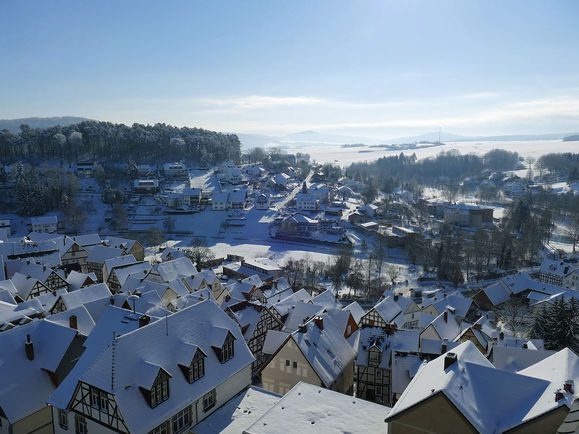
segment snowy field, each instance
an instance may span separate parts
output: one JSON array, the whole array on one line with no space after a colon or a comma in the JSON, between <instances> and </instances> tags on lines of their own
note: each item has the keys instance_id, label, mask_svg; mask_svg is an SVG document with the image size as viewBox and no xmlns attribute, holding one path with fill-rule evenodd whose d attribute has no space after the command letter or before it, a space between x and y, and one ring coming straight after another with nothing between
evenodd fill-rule
<instances>
[{"instance_id":1,"label":"snowy field","mask_svg":"<svg viewBox=\"0 0 579 434\"><path fill-rule=\"evenodd\" d=\"M464 154L472 153L482 155L494 149L502 149L510 151L515 151L525 158L532 157L537 158L546 153L555 152L579 152L579 142L564 142L560 140L537 140L535 141L482 141L448 142L441 146L436 146L419 149L413 149L405 151L395 150L388 150L384 148L373 148L368 146L349 148L344 148L340 145L308 146L296 148L288 148L287 152L304 152L309 153L312 159L320 163L337 163L343 167L355 162L372 161L385 156L397 155L401 152L408 155L415 153L419 159L435 156L442 151L457 150Z\"/></svg>"}]
</instances>

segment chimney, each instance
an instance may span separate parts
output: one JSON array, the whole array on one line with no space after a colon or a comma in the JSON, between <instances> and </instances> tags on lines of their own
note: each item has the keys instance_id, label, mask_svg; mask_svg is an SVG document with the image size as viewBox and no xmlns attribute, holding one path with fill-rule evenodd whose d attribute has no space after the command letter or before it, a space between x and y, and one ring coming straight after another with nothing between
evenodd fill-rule
<instances>
[{"instance_id":1,"label":"chimney","mask_svg":"<svg viewBox=\"0 0 579 434\"><path fill-rule=\"evenodd\" d=\"M225 297L225 301L228 302L231 300L231 296L230 295L226 295Z\"/></svg>"},{"instance_id":2,"label":"chimney","mask_svg":"<svg viewBox=\"0 0 579 434\"><path fill-rule=\"evenodd\" d=\"M75 315L70 315L69 318L69 327L72 329L78 330L78 325L77 316Z\"/></svg>"},{"instance_id":3,"label":"chimney","mask_svg":"<svg viewBox=\"0 0 579 434\"><path fill-rule=\"evenodd\" d=\"M314 321L317 327L321 330L323 330L323 318L319 316L316 316L314 319Z\"/></svg>"},{"instance_id":4,"label":"chimney","mask_svg":"<svg viewBox=\"0 0 579 434\"><path fill-rule=\"evenodd\" d=\"M110 305L114 305L114 297L111 296L109 300Z\"/></svg>"},{"instance_id":5,"label":"chimney","mask_svg":"<svg viewBox=\"0 0 579 434\"><path fill-rule=\"evenodd\" d=\"M564 385L564 390L569 393L573 394L574 392L574 380L567 380Z\"/></svg>"},{"instance_id":6,"label":"chimney","mask_svg":"<svg viewBox=\"0 0 579 434\"><path fill-rule=\"evenodd\" d=\"M444 310L443 317L445 323L448 322L448 313L449 312L445 311Z\"/></svg>"},{"instance_id":7,"label":"chimney","mask_svg":"<svg viewBox=\"0 0 579 434\"><path fill-rule=\"evenodd\" d=\"M501 331L499 335L500 340L504 340L504 332Z\"/></svg>"},{"instance_id":8,"label":"chimney","mask_svg":"<svg viewBox=\"0 0 579 434\"><path fill-rule=\"evenodd\" d=\"M398 300L399 296L399 294L394 294L393 298L395 302Z\"/></svg>"},{"instance_id":9,"label":"chimney","mask_svg":"<svg viewBox=\"0 0 579 434\"><path fill-rule=\"evenodd\" d=\"M555 396L555 401L557 402L562 399L564 399L564 395L561 391L560 389L556 391Z\"/></svg>"},{"instance_id":10,"label":"chimney","mask_svg":"<svg viewBox=\"0 0 579 434\"><path fill-rule=\"evenodd\" d=\"M448 339L446 338L444 338L442 342L441 349L441 354L443 354L447 352L448 350Z\"/></svg>"},{"instance_id":11,"label":"chimney","mask_svg":"<svg viewBox=\"0 0 579 434\"><path fill-rule=\"evenodd\" d=\"M444 360L444 370L446 370L453 364L457 361L457 355L454 353L450 352L446 354Z\"/></svg>"},{"instance_id":12,"label":"chimney","mask_svg":"<svg viewBox=\"0 0 579 434\"><path fill-rule=\"evenodd\" d=\"M31 335L27 334L27 340L25 344L25 350L27 358L32 361L35 357L34 352L34 347L32 342L31 341L30 336Z\"/></svg>"},{"instance_id":13,"label":"chimney","mask_svg":"<svg viewBox=\"0 0 579 434\"><path fill-rule=\"evenodd\" d=\"M528 349L528 347L527 343L523 343L522 345L522 349Z\"/></svg>"},{"instance_id":14,"label":"chimney","mask_svg":"<svg viewBox=\"0 0 579 434\"><path fill-rule=\"evenodd\" d=\"M256 308L257 312L261 312L262 311L262 307L261 305L257 305Z\"/></svg>"},{"instance_id":15,"label":"chimney","mask_svg":"<svg viewBox=\"0 0 579 434\"><path fill-rule=\"evenodd\" d=\"M299 333L306 333L307 329L306 325L304 324L299 324L298 329Z\"/></svg>"},{"instance_id":16,"label":"chimney","mask_svg":"<svg viewBox=\"0 0 579 434\"><path fill-rule=\"evenodd\" d=\"M146 326L150 321L150 317L147 315L143 315L139 317L139 328Z\"/></svg>"},{"instance_id":17,"label":"chimney","mask_svg":"<svg viewBox=\"0 0 579 434\"><path fill-rule=\"evenodd\" d=\"M475 323L477 324L473 324L472 328L475 330L481 331L482 329L482 327L480 323Z\"/></svg>"}]
</instances>

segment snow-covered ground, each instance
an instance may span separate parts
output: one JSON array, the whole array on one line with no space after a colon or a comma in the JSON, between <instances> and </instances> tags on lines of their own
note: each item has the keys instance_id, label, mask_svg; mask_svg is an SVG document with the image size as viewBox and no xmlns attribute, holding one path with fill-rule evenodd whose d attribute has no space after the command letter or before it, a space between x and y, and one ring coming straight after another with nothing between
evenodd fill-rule
<instances>
[{"instance_id":1,"label":"snow-covered ground","mask_svg":"<svg viewBox=\"0 0 579 434\"><path fill-rule=\"evenodd\" d=\"M298 148L289 148L287 152L304 152L310 154L312 159L320 163L336 163L343 167L355 162L372 161L385 156L397 155L401 152L408 155L415 153L418 158L424 158L434 156L442 151L457 150L464 154L472 153L482 155L494 149L502 149L510 151L515 151L525 158L532 157L537 158L544 154L554 152L579 152L579 142L565 142L561 140L537 140L535 141L482 141L448 142L441 146L426 147L404 151L396 150L389 150L385 148L375 148L367 146L345 148L339 145L310 146Z\"/></svg>"}]
</instances>

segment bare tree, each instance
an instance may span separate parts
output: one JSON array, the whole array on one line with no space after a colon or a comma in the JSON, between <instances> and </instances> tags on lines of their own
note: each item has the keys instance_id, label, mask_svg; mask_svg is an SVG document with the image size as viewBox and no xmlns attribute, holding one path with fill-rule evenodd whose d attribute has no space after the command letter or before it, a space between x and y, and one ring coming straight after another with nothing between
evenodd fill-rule
<instances>
[{"instance_id":1,"label":"bare tree","mask_svg":"<svg viewBox=\"0 0 579 434\"><path fill-rule=\"evenodd\" d=\"M517 337L521 337L527 333L529 317L527 307L521 299L517 298L512 298L495 309L495 313L498 321L499 321Z\"/></svg>"},{"instance_id":2,"label":"bare tree","mask_svg":"<svg viewBox=\"0 0 579 434\"><path fill-rule=\"evenodd\" d=\"M392 285L396 285L396 280L400 277L401 273L401 267L393 265L388 265L386 268L386 274L390 280Z\"/></svg>"}]
</instances>

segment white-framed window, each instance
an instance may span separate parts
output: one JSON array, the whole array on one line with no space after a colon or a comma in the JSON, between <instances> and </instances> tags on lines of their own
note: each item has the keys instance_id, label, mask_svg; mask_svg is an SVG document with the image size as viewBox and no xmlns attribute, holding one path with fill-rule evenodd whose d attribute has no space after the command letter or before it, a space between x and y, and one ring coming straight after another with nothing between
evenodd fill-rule
<instances>
[{"instance_id":1,"label":"white-framed window","mask_svg":"<svg viewBox=\"0 0 579 434\"><path fill-rule=\"evenodd\" d=\"M90 386L90 403L92 407L104 412L108 412L108 404L107 393L95 387Z\"/></svg>"},{"instance_id":2,"label":"white-framed window","mask_svg":"<svg viewBox=\"0 0 579 434\"><path fill-rule=\"evenodd\" d=\"M172 417L172 433L178 433L184 431L192 425L192 410L190 405Z\"/></svg>"},{"instance_id":3,"label":"white-framed window","mask_svg":"<svg viewBox=\"0 0 579 434\"><path fill-rule=\"evenodd\" d=\"M161 370L154 382L150 392L150 403L152 409L169 398L169 377Z\"/></svg>"},{"instance_id":4,"label":"white-framed window","mask_svg":"<svg viewBox=\"0 0 579 434\"><path fill-rule=\"evenodd\" d=\"M213 390L209 392L203 396L203 411L207 411L215 405L216 401L216 392L214 388Z\"/></svg>"},{"instance_id":5,"label":"white-framed window","mask_svg":"<svg viewBox=\"0 0 579 434\"><path fill-rule=\"evenodd\" d=\"M59 409L58 412L58 417L59 425L63 430L67 430L68 428L68 415L65 410Z\"/></svg>"},{"instance_id":6,"label":"white-framed window","mask_svg":"<svg viewBox=\"0 0 579 434\"><path fill-rule=\"evenodd\" d=\"M221 355L221 363L224 363L234 357L234 338L230 335L229 334L222 348Z\"/></svg>"},{"instance_id":7,"label":"white-framed window","mask_svg":"<svg viewBox=\"0 0 579 434\"><path fill-rule=\"evenodd\" d=\"M204 356L198 351L195 356L189 369L189 383L193 383L204 376Z\"/></svg>"},{"instance_id":8,"label":"white-framed window","mask_svg":"<svg viewBox=\"0 0 579 434\"><path fill-rule=\"evenodd\" d=\"M75 430L76 434L86 434L88 433L88 429L87 425L86 420L83 416L76 414L75 417Z\"/></svg>"}]
</instances>

